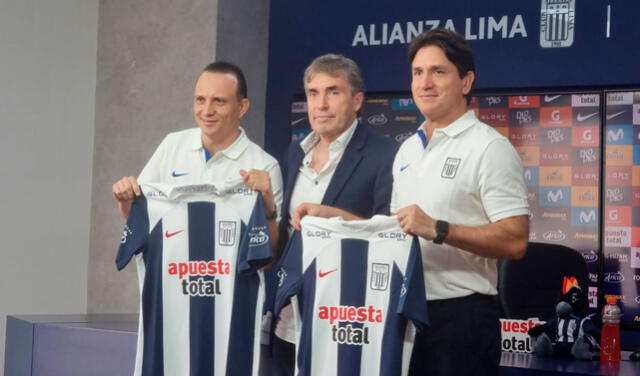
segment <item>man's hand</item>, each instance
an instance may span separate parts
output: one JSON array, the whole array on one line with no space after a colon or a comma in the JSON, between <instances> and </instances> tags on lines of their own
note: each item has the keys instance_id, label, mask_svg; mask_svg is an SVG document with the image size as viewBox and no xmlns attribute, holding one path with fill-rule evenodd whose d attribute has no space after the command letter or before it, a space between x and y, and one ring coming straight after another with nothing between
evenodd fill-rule
<instances>
[{"instance_id":1,"label":"man's hand","mask_svg":"<svg viewBox=\"0 0 640 376\"><path fill-rule=\"evenodd\" d=\"M417 205L412 205L400 209L396 214L400 226L406 233L418 236L428 240L432 240L436 237L435 220L427 214Z\"/></svg>"},{"instance_id":2,"label":"man's hand","mask_svg":"<svg viewBox=\"0 0 640 376\"><path fill-rule=\"evenodd\" d=\"M140 196L141 192L140 187L135 177L131 176L125 176L113 184L112 189L113 195L117 202L119 210L123 217L127 219L133 201L135 197Z\"/></svg>"},{"instance_id":3,"label":"man's hand","mask_svg":"<svg viewBox=\"0 0 640 376\"><path fill-rule=\"evenodd\" d=\"M341 217L345 220L361 220L362 218L352 213L345 210L330 206L310 203L301 203L295 210L291 219L291 223L294 228L299 231L301 227L300 222L303 217L307 215L326 218L337 217Z\"/></svg>"},{"instance_id":4,"label":"man's hand","mask_svg":"<svg viewBox=\"0 0 640 376\"><path fill-rule=\"evenodd\" d=\"M275 201L273 196L270 176L268 172L263 170L257 170L253 169L248 171L244 170L240 170L239 172L245 184L246 185L253 190L260 192L264 200L265 206L266 213L273 213L276 209Z\"/></svg>"}]
</instances>

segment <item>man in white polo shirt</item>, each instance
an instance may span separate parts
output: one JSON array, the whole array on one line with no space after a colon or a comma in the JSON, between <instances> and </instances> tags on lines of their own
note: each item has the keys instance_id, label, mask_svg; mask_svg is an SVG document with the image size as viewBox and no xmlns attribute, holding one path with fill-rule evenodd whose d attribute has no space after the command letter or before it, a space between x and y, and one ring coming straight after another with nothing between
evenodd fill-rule
<instances>
[{"instance_id":1,"label":"man in white polo shirt","mask_svg":"<svg viewBox=\"0 0 640 376\"><path fill-rule=\"evenodd\" d=\"M199 127L171 133L160 144L138 177L128 176L122 178L113 184L113 194L123 217L127 217L134 197L140 195L139 182L147 182L171 184L209 183L222 183L234 180L243 179L246 185L261 193L269 222L272 246L278 243L277 217L282 203L282 176L277 161L249 139L240 125L240 120L249 108L246 80L240 68L233 64L225 62L215 62L208 65L201 74L196 82L193 107L195 120Z\"/></svg>"},{"instance_id":2,"label":"man in white polo shirt","mask_svg":"<svg viewBox=\"0 0 640 376\"><path fill-rule=\"evenodd\" d=\"M507 139L477 119L473 111L467 110L475 75L475 68L472 52L463 37L449 30L435 29L417 36L410 44L409 54L412 76L412 92L415 103L426 119L415 135L405 141L396 155L393 168L394 185L390 212L396 212L402 228L409 233L420 237L429 313L431 325L417 336L411 366L411 375L497 375L500 356L500 335L496 289L497 274L496 258L520 258L524 255L528 239L528 208L520 158Z\"/></svg>"}]
</instances>

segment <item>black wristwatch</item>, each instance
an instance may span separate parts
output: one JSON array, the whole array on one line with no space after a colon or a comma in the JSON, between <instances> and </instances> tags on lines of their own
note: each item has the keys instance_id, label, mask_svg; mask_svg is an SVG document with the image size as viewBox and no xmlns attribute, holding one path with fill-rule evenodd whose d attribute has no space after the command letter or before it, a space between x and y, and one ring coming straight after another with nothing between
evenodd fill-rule
<instances>
[{"instance_id":1,"label":"black wristwatch","mask_svg":"<svg viewBox=\"0 0 640 376\"><path fill-rule=\"evenodd\" d=\"M438 244L442 244L447 236L448 236L449 230L449 223L445 221L440 220L436 220L436 236L434 240L433 239L433 243Z\"/></svg>"}]
</instances>

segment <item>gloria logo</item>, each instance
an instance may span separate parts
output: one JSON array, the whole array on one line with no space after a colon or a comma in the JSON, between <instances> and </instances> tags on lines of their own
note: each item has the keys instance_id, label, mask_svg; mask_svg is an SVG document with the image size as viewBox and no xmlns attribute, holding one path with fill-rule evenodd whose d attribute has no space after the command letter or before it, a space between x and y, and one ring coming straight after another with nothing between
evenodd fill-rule
<instances>
[{"instance_id":1,"label":"gloria logo","mask_svg":"<svg viewBox=\"0 0 640 376\"><path fill-rule=\"evenodd\" d=\"M622 283L625 279L624 275L619 271L617 272L611 272L605 273L604 278L604 282L614 284L618 284Z\"/></svg>"},{"instance_id":2,"label":"gloria logo","mask_svg":"<svg viewBox=\"0 0 640 376\"><path fill-rule=\"evenodd\" d=\"M480 120L495 127L504 127L508 126L508 109L494 108L492 109L480 109L479 112L479 116L478 116Z\"/></svg>"},{"instance_id":3,"label":"gloria logo","mask_svg":"<svg viewBox=\"0 0 640 376\"><path fill-rule=\"evenodd\" d=\"M556 230L554 231L548 231L543 234L543 239L546 241L554 241L556 242L564 240L566 237L565 233L561 230Z\"/></svg>"},{"instance_id":4,"label":"gloria logo","mask_svg":"<svg viewBox=\"0 0 640 376\"><path fill-rule=\"evenodd\" d=\"M575 28L575 0L541 0L540 23L540 28L539 43L542 48L560 48L569 47L573 44Z\"/></svg>"},{"instance_id":5,"label":"gloria logo","mask_svg":"<svg viewBox=\"0 0 640 376\"><path fill-rule=\"evenodd\" d=\"M533 146L538 145L538 129L534 128L514 128L510 130L508 137L514 146L525 146L529 145Z\"/></svg>"},{"instance_id":6,"label":"gloria logo","mask_svg":"<svg viewBox=\"0 0 640 376\"><path fill-rule=\"evenodd\" d=\"M371 115L368 119L368 123L372 125L382 125L387 124L388 120L384 113L380 113L382 114Z\"/></svg>"},{"instance_id":7,"label":"gloria logo","mask_svg":"<svg viewBox=\"0 0 640 376\"><path fill-rule=\"evenodd\" d=\"M314 231L310 230L305 233L307 237L312 237L324 239L328 239L331 238L331 233L330 231L322 230L316 230Z\"/></svg>"}]
</instances>

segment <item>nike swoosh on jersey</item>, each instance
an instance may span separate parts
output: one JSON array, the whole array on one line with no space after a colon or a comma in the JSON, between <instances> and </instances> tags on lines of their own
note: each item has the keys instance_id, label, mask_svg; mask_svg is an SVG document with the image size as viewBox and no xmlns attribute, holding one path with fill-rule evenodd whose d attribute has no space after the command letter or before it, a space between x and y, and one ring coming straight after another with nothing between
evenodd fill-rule
<instances>
[{"instance_id":1,"label":"nike swoosh on jersey","mask_svg":"<svg viewBox=\"0 0 640 376\"><path fill-rule=\"evenodd\" d=\"M171 233L170 233L167 231L169 230L165 231L165 237L168 238L172 237L184 231L185 230L181 230Z\"/></svg>"},{"instance_id":2,"label":"nike swoosh on jersey","mask_svg":"<svg viewBox=\"0 0 640 376\"><path fill-rule=\"evenodd\" d=\"M580 113L577 114L577 121L580 122L581 122L594 116L597 115L597 112L595 112L590 114L584 115L584 116Z\"/></svg>"},{"instance_id":3,"label":"nike swoosh on jersey","mask_svg":"<svg viewBox=\"0 0 640 376\"><path fill-rule=\"evenodd\" d=\"M409 166L409 164L406 165L402 166L401 165L400 170L401 172L408 168Z\"/></svg>"},{"instance_id":4,"label":"nike swoosh on jersey","mask_svg":"<svg viewBox=\"0 0 640 376\"><path fill-rule=\"evenodd\" d=\"M544 100L548 103L553 101L561 96L562 95L549 96L545 95Z\"/></svg>"},{"instance_id":5,"label":"nike swoosh on jersey","mask_svg":"<svg viewBox=\"0 0 640 376\"><path fill-rule=\"evenodd\" d=\"M333 269L333 270L328 271L324 273L323 274L322 270L319 270L318 275L319 278L322 278L328 275L329 274L334 272L338 270L337 269Z\"/></svg>"},{"instance_id":6,"label":"nike swoosh on jersey","mask_svg":"<svg viewBox=\"0 0 640 376\"><path fill-rule=\"evenodd\" d=\"M180 177L186 175L188 175L188 173L178 173L175 171L172 172L172 177L177 178L175 177Z\"/></svg>"},{"instance_id":7,"label":"nike swoosh on jersey","mask_svg":"<svg viewBox=\"0 0 640 376\"><path fill-rule=\"evenodd\" d=\"M627 111L625 110L621 110L623 111L620 111L610 115L607 115L606 118L608 120L610 120L616 117L625 112Z\"/></svg>"}]
</instances>

